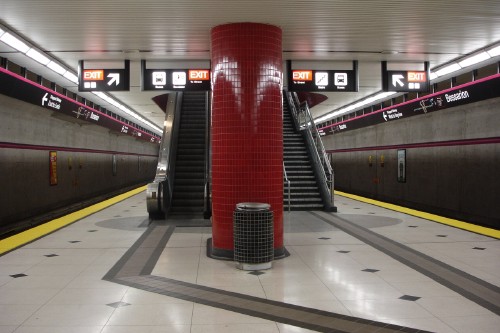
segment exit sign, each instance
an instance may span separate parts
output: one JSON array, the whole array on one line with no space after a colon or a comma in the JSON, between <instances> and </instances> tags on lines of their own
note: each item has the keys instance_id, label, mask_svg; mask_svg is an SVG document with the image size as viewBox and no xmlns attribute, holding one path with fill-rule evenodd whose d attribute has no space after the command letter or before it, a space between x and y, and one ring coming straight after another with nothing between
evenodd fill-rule
<instances>
[{"instance_id":1,"label":"exit sign","mask_svg":"<svg viewBox=\"0 0 500 333\"><path fill-rule=\"evenodd\" d=\"M401 71L403 70L393 71L387 71L387 62L382 62L382 87L384 91L407 92L428 92L430 87L430 83L428 67L428 62L425 63L426 70L421 71L417 70Z\"/></svg>"},{"instance_id":2,"label":"exit sign","mask_svg":"<svg viewBox=\"0 0 500 333\"><path fill-rule=\"evenodd\" d=\"M81 92L104 91L129 91L130 73L129 60L125 60L125 68L121 69L85 69L83 60L79 62L78 81L79 79L78 90Z\"/></svg>"}]
</instances>

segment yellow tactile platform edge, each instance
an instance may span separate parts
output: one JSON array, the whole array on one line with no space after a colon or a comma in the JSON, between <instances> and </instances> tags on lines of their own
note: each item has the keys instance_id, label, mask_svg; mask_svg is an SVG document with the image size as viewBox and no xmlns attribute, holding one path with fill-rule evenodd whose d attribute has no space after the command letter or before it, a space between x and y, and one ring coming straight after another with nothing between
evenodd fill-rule
<instances>
[{"instance_id":1,"label":"yellow tactile platform edge","mask_svg":"<svg viewBox=\"0 0 500 333\"><path fill-rule=\"evenodd\" d=\"M437 215L416 210L408 208L363 197L339 191L334 191L335 195L341 196L366 203L414 216L461 229L483 235L498 239L500 239L500 231L490 228L476 225L454 219L444 217Z\"/></svg>"},{"instance_id":2,"label":"yellow tactile platform edge","mask_svg":"<svg viewBox=\"0 0 500 333\"><path fill-rule=\"evenodd\" d=\"M72 213L53 220L2 240L0 240L0 255L13 250L66 226L117 203L146 190L146 186L143 186L98 203Z\"/></svg>"}]
</instances>

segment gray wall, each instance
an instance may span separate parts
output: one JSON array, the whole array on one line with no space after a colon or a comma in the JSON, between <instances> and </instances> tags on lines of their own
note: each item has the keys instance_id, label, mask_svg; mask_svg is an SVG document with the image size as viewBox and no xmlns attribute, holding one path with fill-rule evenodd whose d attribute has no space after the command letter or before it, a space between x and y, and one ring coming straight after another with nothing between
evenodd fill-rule
<instances>
[{"instance_id":1,"label":"gray wall","mask_svg":"<svg viewBox=\"0 0 500 333\"><path fill-rule=\"evenodd\" d=\"M406 149L406 183L398 183L397 178L397 149L375 150L367 150L356 152L334 153L333 160L336 179L336 189L407 206L500 229L500 144L483 144L481 145L459 145L444 147L410 148ZM325 148L329 150L395 145L495 137L500 137L500 98L480 102L399 120L387 123L323 137ZM369 156L372 156L373 164L369 167ZM384 165L380 166L382 154L384 158Z\"/></svg>"},{"instance_id":2,"label":"gray wall","mask_svg":"<svg viewBox=\"0 0 500 333\"><path fill-rule=\"evenodd\" d=\"M157 163L158 145L136 139L132 137L118 134L100 126L82 123L77 124L74 118L64 118L46 109L4 96L0 94L0 142L34 145L65 147L75 150L66 152L56 149L58 162L57 166L58 184L54 186L49 185L49 150L0 148L0 228L13 222L54 209L136 184L142 184L153 179ZM116 175L113 174L113 155L116 155ZM102 152L81 152L82 148Z\"/></svg>"}]
</instances>

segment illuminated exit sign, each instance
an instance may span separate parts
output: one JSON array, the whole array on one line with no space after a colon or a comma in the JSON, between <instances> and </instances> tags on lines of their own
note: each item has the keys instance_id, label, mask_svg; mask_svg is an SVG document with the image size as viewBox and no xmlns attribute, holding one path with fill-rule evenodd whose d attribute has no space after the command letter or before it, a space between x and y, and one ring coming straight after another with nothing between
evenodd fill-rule
<instances>
[{"instance_id":1,"label":"illuminated exit sign","mask_svg":"<svg viewBox=\"0 0 500 333\"><path fill-rule=\"evenodd\" d=\"M295 91L318 92L324 91L327 92L349 92L358 91L358 68L357 61L353 61L353 70L324 70L302 69L290 69L291 65L291 61L288 61L288 91Z\"/></svg>"},{"instance_id":2,"label":"illuminated exit sign","mask_svg":"<svg viewBox=\"0 0 500 333\"><path fill-rule=\"evenodd\" d=\"M121 69L84 69L84 61L79 61L78 81L79 79L78 90L81 92L104 91L129 91L129 78L130 76L129 61L125 59L125 68Z\"/></svg>"},{"instance_id":3,"label":"illuminated exit sign","mask_svg":"<svg viewBox=\"0 0 500 333\"><path fill-rule=\"evenodd\" d=\"M387 71L387 62L382 62L382 87L384 91L407 92L428 92L430 87L430 81L428 69L428 63L426 63L426 70L422 71L415 70L405 71L397 70L399 71Z\"/></svg>"},{"instance_id":4,"label":"illuminated exit sign","mask_svg":"<svg viewBox=\"0 0 500 333\"><path fill-rule=\"evenodd\" d=\"M211 82L210 69L146 69L146 63L143 59L141 63L142 71L142 90L147 91L155 90L166 91L207 91L211 90Z\"/></svg>"}]
</instances>

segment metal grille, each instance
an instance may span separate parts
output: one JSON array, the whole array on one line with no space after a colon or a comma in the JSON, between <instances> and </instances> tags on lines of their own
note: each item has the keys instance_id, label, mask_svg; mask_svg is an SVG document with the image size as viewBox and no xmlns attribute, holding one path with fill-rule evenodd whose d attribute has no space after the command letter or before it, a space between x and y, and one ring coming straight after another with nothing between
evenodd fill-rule
<instances>
[{"instance_id":1,"label":"metal grille","mask_svg":"<svg viewBox=\"0 0 500 333\"><path fill-rule=\"evenodd\" d=\"M233 215L234 245L234 260L240 264L258 264L271 263L274 257L274 244L273 221L273 215L268 204L254 203L242 203L237 205Z\"/></svg>"}]
</instances>

